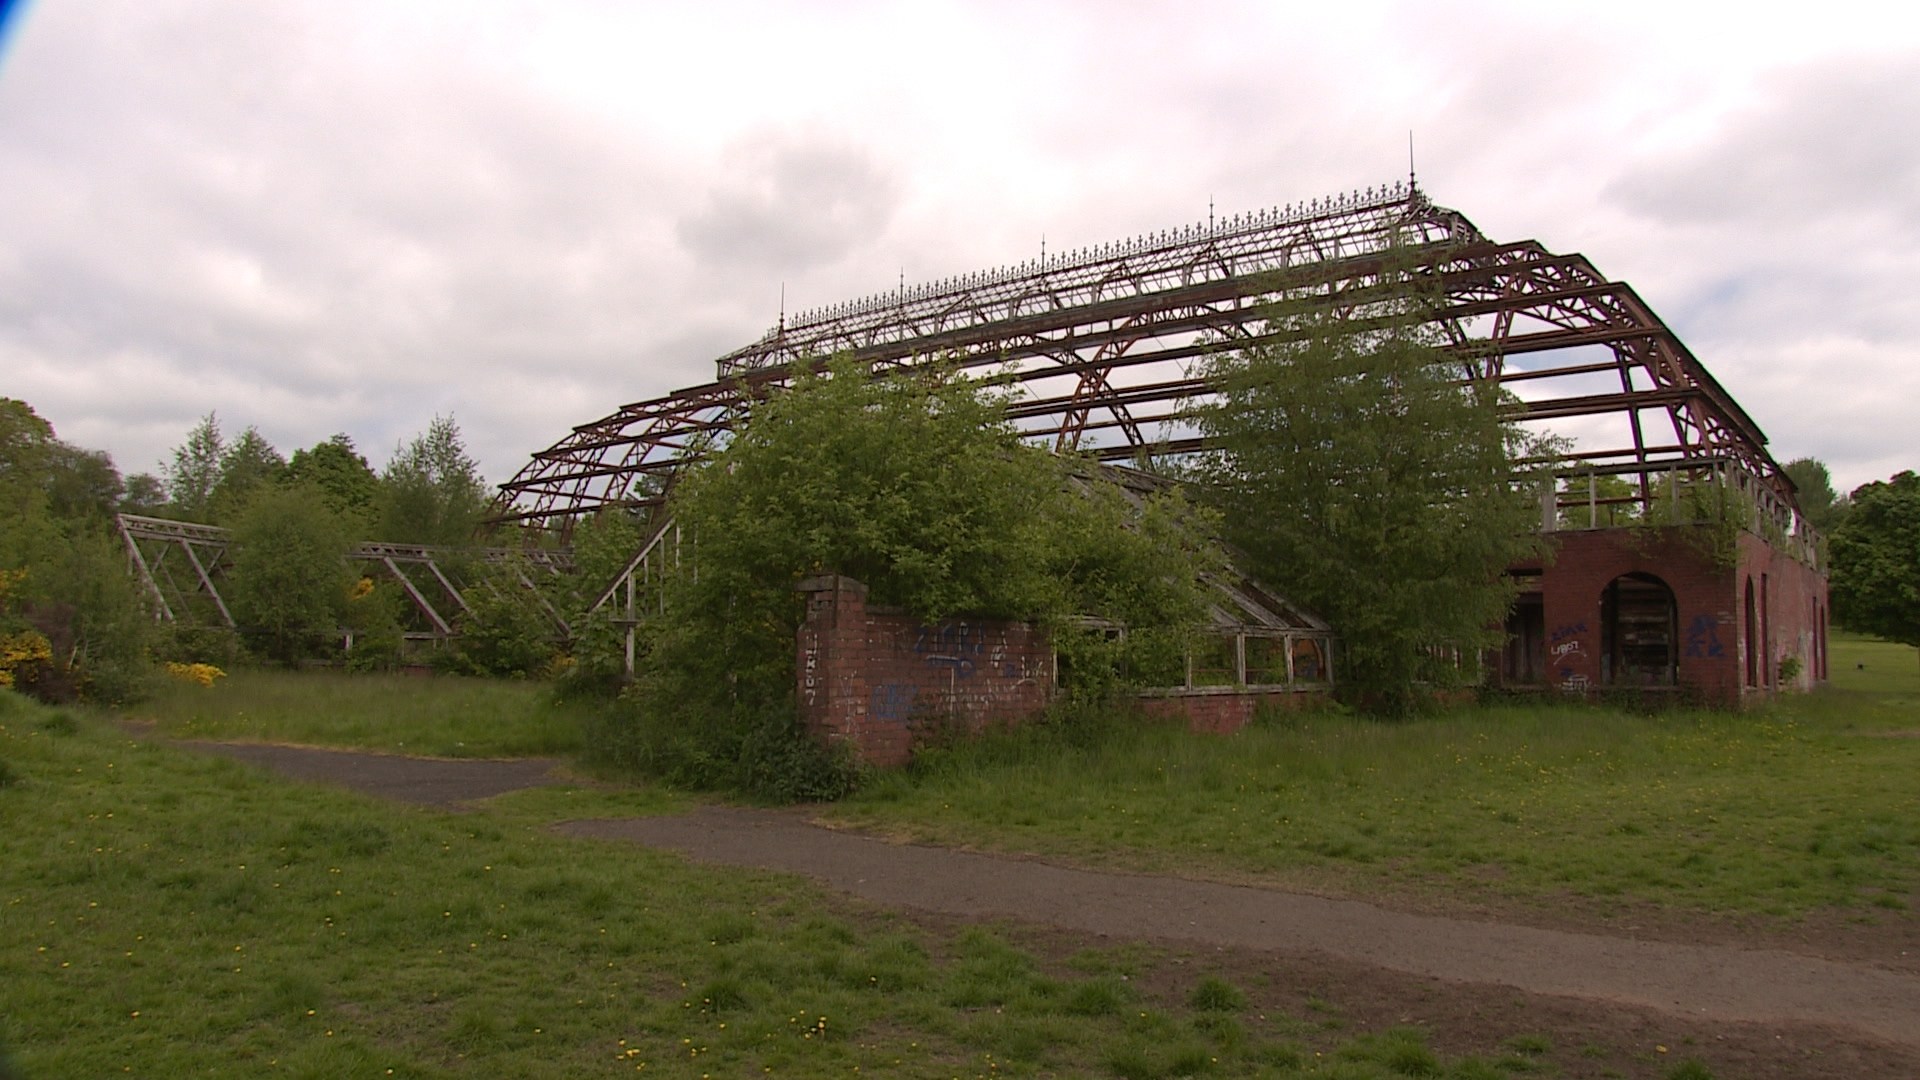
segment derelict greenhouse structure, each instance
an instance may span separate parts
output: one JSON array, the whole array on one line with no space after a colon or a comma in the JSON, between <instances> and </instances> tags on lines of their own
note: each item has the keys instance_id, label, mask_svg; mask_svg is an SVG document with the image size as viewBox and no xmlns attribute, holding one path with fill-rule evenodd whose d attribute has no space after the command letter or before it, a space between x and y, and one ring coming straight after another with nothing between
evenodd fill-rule
<instances>
[{"instance_id":1,"label":"derelict greenhouse structure","mask_svg":"<svg viewBox=\"0 0 1920 1080\"><path fill-rule=\"evenodd\" d=\"M930 364L999 375L1015 390L1008 418L1029 441L1103 461L1136 493L1152 488L1154 464L1206 449L1191 410L1210 396L1204 361L1217 352L1290 340L1274 310L1355 312L1402 297L1409 277L1424 283L1423 310L1460 379L1493 383L1510 393L1516 423L1558 437L1554 483L1541 491L1539 524L1551 554L1509 569L1519 589L1502 652L1484 665L1489 682L1565 693L1674 692L1725 705L1827 678L1828 596L1820 546L1760 428L1628 284L1605 277L1584 255L1554 253L1535 240L1495 240L1409 182L1224 218L887 292L781 318L760 339L717 358L714 381L623 406L564 435L502 486L493 523L568 536L579 519L611 508L644 514L651 532L590 606L626 629L630 670L635 631L689 546L664 506L677 472L804 366L843 356L879 375ZM894 757L913 716L941 712L971 721L1029 711L1051 694L1055 671L1045 643L1018 627L977 622L929 627L865 605L862 584L832 577L812 582L796 657L801 708L815 729L855 739L876 760ZM1166 689L1163 702L1202 727L1230 730L1260 705L1316 696L1338 677L1333 627L1284 600L1287 585L1226 573L1211 582L1214 649L1189 661L1185 685ZM415 639L453 636L475 588L516 589L571 565L565 546L458 553L364 543L350 556L366 574L393 577L414 607ZM219 594L227 534L206 526L123 517L125 543L163 618L233 622ZM558 633L572 633L561 613L547 608Z\"/></svg>"},{"instance_id":2,"label":"derelict greenhouse structure","mask_svg":"<svg viewBox=\"0 0 1920 1080\"><path fill-rule=\"evenodd\" d=\"M1390 287L1387 272L1418 275L1441 297L1430 313L1462 378L1491 381L1513 394L1518 422L1562 439L1554 491L1542 495L1541 529L1551 534L1552 557L1511 569L1522 588L1492 680L1582 694L1617 687L1682 689L1728 705L1785 685L1807 686L1826 677L1827 590L1819 546L1761 429L1629 285L1606 277L1581 253L1557 254L1534 240L1495 240L1409 182L1225 218L887 292L782 318L758 340L717 358L714 381L629 405L573 429L504 484L496 520L567 531L570 521L609 507L657 507L687 456L745 418L756 398L789 379L794 366L845 354L878 373L934 362L1001 374L1020 391L1008 415L1028 439L1108 461L1143 464L1203 447L1187 411L1209 393L1198 364L1210 352L1275 341L1274 305L1356 305ZM1236 638L1233 683L1256 686L1291 663L1246 665L1246 641L1324 642L1326 627L1245 581L1223 590L1219 624ZM602 598L639 617L639 595L673 548L673 523L666 521Z\"/></svg>"}]
</instances>

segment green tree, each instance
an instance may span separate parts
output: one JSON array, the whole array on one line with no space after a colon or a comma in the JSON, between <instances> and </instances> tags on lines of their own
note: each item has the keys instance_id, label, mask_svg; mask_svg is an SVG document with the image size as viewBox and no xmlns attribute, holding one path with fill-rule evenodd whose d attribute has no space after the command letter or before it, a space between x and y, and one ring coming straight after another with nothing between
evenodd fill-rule
<instances>
[{"instance_id":1,"label":"green tree","mask_svg":"<svg viewBox=\"0 0 1920 1080\"><path fill-rule=\"evenodd\" d=\"M1569 476L1562 481L1562 506L1559 512L1559 527L1572 529L1593 528L1610 528L1636 524L1642 519L1639 502L1602 501L1631 498L1637 494L1636 486L1621 476L1589 473Z\"/></svg>"},{"instance_id":2,"label":"green tree","mask_svg":"<svg viewBox=\"0 0 1920 1080\"><path fill-rule=\"evenodd\" d=\"M51 444L48 463L47 490L49 512L60 519L84 519L105 523L111 519L123 498L124 486L120 475L107 452L85 449L57 440Z\"/></svg>"},{"instance_id":3,"label":"green tree","mask_svg":"<svg viewBox=\"0 0 1920 1080\"><path fill-rule=\"evenodd\" d=\"M1867 484L1852 492L1850 511L1830 540L1830 587L1834 619L1845 627L1907 645L1920 646L1920 477L1909 469L1886 481Z\"/></svg>"},{"instance_id":4,"label":"green tree","mask_svg":"<svg viewBox=\"0 0 1920 1080\"><path fill-rule=\"evenodd\" d=\"M210 520L212 496L221 474L221 463L226 447L216 413L209 412L190 431L185 441L172 451L170 462L161 466L169 501L168 509L171 515L191 522L206 522Z\"/></svg>"},{"instance_id":5,"label":"green tree","mask_svg":"<svg viewBox=\"0 0 1920 1080\"><path fill-rule=\"evenodd\" d=\"M108 455L60 442L51 426L23 402L0 398L0 572L8 581L12 626L0 626L0 634L34 634L51 645L46 674L38 689L58 697L78 693L105 700L121 700L137 693L146 670L151 618L124 564L124 553L110 530L110 514L118 489L118 475Z\"/></svg>"},{"instance_id":6,"label":"green tree","mask_svg":"<svg viewBox=\"0 0 1920 1080\"><path fill-rule=\"evenodd\" d=\"M235 520L254 496L282 477L288 463L254 426L249 426L240 437L226 446L219 458L219 476L208 498L208 521L224 524Z\"/></svg>"},{"instance_id":7,"label":"green tree","mask_svg":"<svg viewBox=\"0 0 1920 1080\"><path fill-rule=\"evenodd\" d=\"M358 453L351 438L343 433L337 433L308 450L296 450L281 477L286 486L315 488L330 511L349 522L357 522L356 530L370 527L379 488L379 480L364 456Z\"/></svg>"},{"instance_id":8,"label":"green tree","mask_svg":"<svg viewBox=\"0 0 1920 1080\"><path fill-rule=\"evenodd\" d=\"M960 614L1032 620L1060 632L1080 613L1128 621L1147 638L1197 626L1206 611L1199 575L1213 553L1201 515L1187 513L1176 497L1147 499L1143 509L1102 481L1100 472L1023 444L1005 417L1003 403L980 383L933 369L877 378L845 361L823 374L797 374L794 385L763 400L729 444L681 477L668 504L685 537L682 570L668 578L664 613L650 620L630 724L604 732L602 750L686 783L731 785L782 797L831 796L844 780L799 733L794 702L794 640L804 609L794 586L807 575L836 571L868 584L871 600L932 620ZM587 650L598 638L589 619L582 629L580 668L591 674L607 667ZM633 524L616 519L607 534L632 533Z\"/></svg>"},{"instance_id":9,"label":"green tree","mask_svg":"<svg viewBox=\"0 0 1920 1080\"><path fill-rule=\"evenodd\" d=\"M117 508L119 512L145 516L151 516L163 509L166 502L165 486L160 478L150 473L137 473L125 478L121 500Z\"/></svg>"},{"instance_id":10,"label":"green tree","mask_svg":"<svg viewBox=\"0 0 1920 1080\"><path fill-rule=\"evenodd\" d=\"M0 570L22 569L56 545L47 508L46 475L56 441L52 426L23 401L0 397Z\"/></svg>"},{"instance_id":11,"label":"green tree","mask_svg":"<svg viewBox=\"0 0 1920 1080\"><path fill-rule=\"evenodd\" d=\"M243 511L232 527L231 559L224 594L248 648L266 658L287 664L322 654L333 645L353 579L344 560L352 542L350 532L312 488L282 487L264 490Z\"/></svg>"},{"instance_id":12,"label":"green tree","mask_svg":"<svg viewBox=\"0 0 1920 1080\"><path fill-rule=\"evenodd\" d=\"M378 502L378 533L381 540L439 546L462 546L470 543L488 503L485 484L473 459L467 454L457 425L452 416L435 416L428 429L397 449L381 475Z\"/></svg>"},{"instance_id":13,"label":"green tree","mask_svg":"<svg viewBox=\"0 0 1920 1080\"><path fill-rule=\"evenodd\" d=\"M1827 467L1817 459L1804 457L1789 462L1782 468L1796 488L1797 499L1808 522L1822 534L1830 536L1844 518L1849 507L1848 501L1837 496Z\"/></svg>"},{"instance_id":14,"label":"green tree","mask_svg":"<svg viewBox=\"0 0 1920 1080\"><path fill-rule=\"evenodd\" d=\"M459 618L459 636L451 653L451 666L464 673L507 678L539 677L550 673L561 653L558 629L540 598L528 590L515 573L495 573L467 592L468 610Z\"/></svg>"},{"instance_id":15,"label":"green tree","mask_svg":"<svg viewBox=\"0 0 1920 1080\"><path fill-rule=\"evenodd\" d=\"M1408 286L1356 305L1343 296L1278 311L1269 327L1279 342L1218 355L1206 365L1219 397L1198 411L1197 421L1214 448L1197 469L1224 516L1228 538L1250 555L1260 576L1330 622L1341 636L1345 661L1337 675L1344 694L1368 710L1396 714L1418 703L1423 687L1454 685L1475 674L1463 663L1495 643L1513 594L1502 570L1540 551L1538 493L1545 480L1516 470L1527 437L1502 418L1502 395L1495 385L1460 381L1458 368L1447 363L1417 290Z\"/></svg>"}]
</instances>

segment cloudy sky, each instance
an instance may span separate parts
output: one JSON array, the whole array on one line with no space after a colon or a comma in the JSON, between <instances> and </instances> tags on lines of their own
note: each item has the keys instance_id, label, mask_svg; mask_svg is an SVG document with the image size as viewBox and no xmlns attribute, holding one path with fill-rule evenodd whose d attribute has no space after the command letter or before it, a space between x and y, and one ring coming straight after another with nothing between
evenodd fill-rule
<instances>
[{"instance_id":1,"label":"cloudy sky","mask_svg":"<svg viewBox=\"0 0 1920 1080\"><path fill-rule=\"evenodd\" d=\"M1775 457L1819 456L1843 489L1920 465L1920 15L1889 6L1709 4L1354 4L1086 2L801 4L595 0L29 0L0 39L0 395L26 399L70 442L110 451L124 472L152 471L200 415L214 410L230 435L252 424L285 453L347 431L378 466L397 443L450 412L489 479L503 481L576 424L711 376L713 357L756 338L788 311L1035 256L1201 219L1360 188L1404 177L1411 130L1422 188L1499 240L1538 239L1633 284L1768 432Z\"/></svg>"}]
</instances>

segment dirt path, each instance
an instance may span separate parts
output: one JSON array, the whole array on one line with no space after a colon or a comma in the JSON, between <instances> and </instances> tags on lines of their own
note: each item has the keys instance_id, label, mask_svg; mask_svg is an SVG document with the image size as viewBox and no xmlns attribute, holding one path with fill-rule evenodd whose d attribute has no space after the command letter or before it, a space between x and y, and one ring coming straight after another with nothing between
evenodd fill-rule
<instances>
[{"instance_id":1,"label":"dirt path","mask_svg":"<svg viewBox=\"0 0 1920 1080\"><path fill-rule=\"evenodd\" d=\"M1445 984L1463 997L1484 999L1501 988L1566 1000L1573 1007L1666 1016L1698 1031L1791 1032L1818 1057L1848 1044L1883 1047L1848 1070L1753 1068L1755 1075L1920 1075L1920 977L1908 964L1885 967L1778 949L1657 941L1397 911L1365 903L1208 882L1074 869L1036 861L891 842L813 825L800 813L710 806L670 817L575 821L557 827L563 833L674 850L703 862L795 872L878 906L966 919L1000 919L1108 938L1182 943L1295 964L1303 957ZM387 798L446 807L549 781L553 761L445 761L292 747L202 743L183 746L251 761L297 778L333 783Z\"/></svg>"}]
</instances>

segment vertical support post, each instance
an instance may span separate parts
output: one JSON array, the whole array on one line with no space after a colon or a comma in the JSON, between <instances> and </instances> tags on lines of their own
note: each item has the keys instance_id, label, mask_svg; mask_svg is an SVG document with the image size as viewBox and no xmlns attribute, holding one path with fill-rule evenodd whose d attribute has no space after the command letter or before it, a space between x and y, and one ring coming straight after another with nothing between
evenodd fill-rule
<instances>
[{"instance_id":1,"label":"vertical support post","mask_svg":"<svg viewBox=\"0 0 1920 1080\"><path fill-rule=\"evenodd\" d=\"M629 571L625 581L625 601L624 672L627 678L631 679L635 673L636 661L636 638L637 622L635 610L635 585L633 575Z\"/></svg>"}]
</instances>

